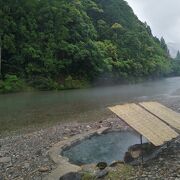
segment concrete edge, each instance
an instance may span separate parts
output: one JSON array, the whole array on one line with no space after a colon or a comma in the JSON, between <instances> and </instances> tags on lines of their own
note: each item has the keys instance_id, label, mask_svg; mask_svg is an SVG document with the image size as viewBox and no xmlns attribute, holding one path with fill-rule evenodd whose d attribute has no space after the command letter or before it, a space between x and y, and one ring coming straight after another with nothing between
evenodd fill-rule
<instances>
[{"instance_id":1,"label":"concrete edge","mask_svg":"<svg viewBox=\"0 0 180 180\"><path fill-rule=\"evenodd\" d=\"M59 178L68 173L73 172L77 172L81 170L81 167L70 163L68 158L61 156L61 154L64 149L69 147L79 142L96 134L100 134L104 133L110 129L109 127L102 127L102 128L95 130L91 130L82 134L79 134L72 137L66 140L62 141L59 142L52 147L48 152L50 157L52 161L58 165L58 167L49 174L44 180L59 180Z\"/></svg>"}]
</instances>

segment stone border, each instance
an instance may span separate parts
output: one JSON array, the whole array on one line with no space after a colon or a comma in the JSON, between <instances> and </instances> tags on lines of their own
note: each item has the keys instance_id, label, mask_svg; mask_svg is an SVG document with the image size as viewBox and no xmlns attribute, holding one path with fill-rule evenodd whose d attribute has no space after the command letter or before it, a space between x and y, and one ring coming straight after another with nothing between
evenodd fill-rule
<instances>
[{"instance_id":1,"label":"stone border","mask_svg":"<svg viewBox=\"0 0 180 180\"><path fill-rule=\"evenodd\" d=\"M59 180L59 178L68 173L73 172L77 172L81 170L81 167L70 163L68 158L61 155L62 151L67 148L81 141L94 135L99 134L99 135L105 132L111 128L108 127L102 127L102 128L95 130L91 130L85 133L76 135L66 140L60 142L54 145L49 151L49 155L53 162L57 164L57 168L48 175L49 176L44 179L47 180Z\"/></svg>"}]
</instances>

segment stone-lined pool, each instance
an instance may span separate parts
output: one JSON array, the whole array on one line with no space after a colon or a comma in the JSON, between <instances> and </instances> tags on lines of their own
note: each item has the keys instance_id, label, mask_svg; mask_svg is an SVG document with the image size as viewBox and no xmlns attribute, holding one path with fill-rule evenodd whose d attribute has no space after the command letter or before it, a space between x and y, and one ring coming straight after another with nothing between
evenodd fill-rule
<instances>
[{"instance_id":1,"label":"stone-lined pool","mask_svg":"<svg viewBox=\"0 0 180 180\"><path fill-rule=\"evenodd\" d=\"M117 132L110 132L103 134L99 135L95 135L78 143L78 144L72 146L62 152L62 155L68 158L71 163L79 165L86 164L96 163L101 162L106 162L109 164L114 161L121 160L125 159L124 158L125 153L127 152L129 147L135 144L139 144L140 143L140 139L139 134L133 133L135 132L123 131L119 131ZM143 138L143 142L147 142L147 140Z\"/></svg>"}]
</instances>

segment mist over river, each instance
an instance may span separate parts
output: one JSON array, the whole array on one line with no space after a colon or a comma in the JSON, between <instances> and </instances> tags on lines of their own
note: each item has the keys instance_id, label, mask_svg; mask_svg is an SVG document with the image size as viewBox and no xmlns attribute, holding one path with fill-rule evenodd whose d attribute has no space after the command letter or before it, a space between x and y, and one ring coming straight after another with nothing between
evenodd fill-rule
<instances>
[{"instance_id":1,"label":"mist over river","mask_svg":"<svg viewBox=\"0 0 180 180\"><path fill-rule=\"evenodd\" d=\"M87 89L74 90L70 90L55 92L35 92L21 93L0 95L0 132L7 130L16 130L17 128L21 128L29 126L42 126L45 124L52 124L56 122L67 122L76 121L81 122L98 121L112 117L112 113L106 108L109 106L129 102L135 102L142 101L155 100L160 102L178 111L180 107L180 77L172 77L174 78L169 78L158 80L129 85L121 85L105 87L99 87Z\"/></svg>"}]
</instances>

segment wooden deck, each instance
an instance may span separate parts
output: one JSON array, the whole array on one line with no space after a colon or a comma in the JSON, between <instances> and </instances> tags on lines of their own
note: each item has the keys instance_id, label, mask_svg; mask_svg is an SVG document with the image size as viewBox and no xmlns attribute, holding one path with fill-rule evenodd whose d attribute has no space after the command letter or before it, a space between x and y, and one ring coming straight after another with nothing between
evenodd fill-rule
<instances>
[{"instance_id":1,"label":"wooden deck","mask_svg":"<svg viewBox=\"0 0 180 180\"><path fill-rule=\"evenodd\" d=\"M140 134L147 138L150 142L157 146L163 145L164 143L169 141L177 137L178 137L179 134L159 118L158 119L158 114L154 115L150 112L148 107L148 112L145 108L143 108L145 104L142 103L138 104L131 103L133 104L118 105L113 107L109 107L109 109L113 112L120 118L123 120ZM175 127L174 118L175 116L172 112L168 117L168 118L170 122L172 118L173 123L172 123ZM164 113L164 116L169 113L169 109L168 111L164 110L162 114ZM150 107L151 104L153 106L151 101L149 107ZM146 103L147 107L149 103ZM178 124L180 120L180 118L177 123Z\"/></svg>"}]
</instances>

